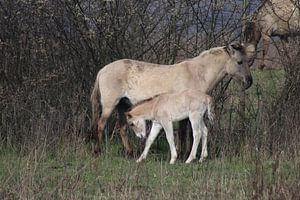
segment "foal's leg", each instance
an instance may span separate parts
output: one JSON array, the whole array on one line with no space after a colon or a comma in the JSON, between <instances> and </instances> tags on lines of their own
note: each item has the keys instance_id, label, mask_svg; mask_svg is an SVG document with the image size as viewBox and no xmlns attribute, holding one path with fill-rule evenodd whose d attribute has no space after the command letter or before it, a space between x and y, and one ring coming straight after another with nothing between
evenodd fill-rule
<instances>
[{"instance_id":1,"label":"foal's leg","mask_svg":"<svg viewBox=\"0 0 300 200\"><path fill-rule=\"evenodd\" d=\"M189 119L191 123L193 134L193 142L192 149L188 158L185 163L189 163L196 158L197 149L199 145L201 136L200 128L200 124L199 122L202 117L199 112L196 113L192 113L189 117Z\"/></svg>"},{"instance_id":2,"label":"foal's leg","mask_svg":"<svg viewBox=\"0 0 300 200\"><path fill-rule=\"evenodd\" d=\"M163 122L162 125L165 131L167 140L168 141L171 153L171 157L170 164L174 164L177 158L177 153L175 145L174 138L173 128L172 121L165 121L167 122Z\"/></svg>"},{"instance_id":3,"label":"foal's leg","mask_svg":"<svg viewBox=\"0 0 300 200\"><path fill-rule=\"evenodd\" d=\"M200 123L200 128L202 133L201 137L202 135L202 147L201 154L199 162L201 162L208 156L207 147L207 137L208 133L207 128L203 120L203 118L201 118Z\"/></svg>"},{"instance_id":4,"label":"foal's leg","mask_svg":"<svg viewBox=\"0 0 300 200\"><path fill-rule=\"evenodd\" d=\"M151 130L149 135L146 141L146 144L143 152L139 158L136 162L138 163L145 159L146 158L150 148L153 142L159 133L162 127L159 123L155 122L153 122Z\"/></svg>"}]
</instances>

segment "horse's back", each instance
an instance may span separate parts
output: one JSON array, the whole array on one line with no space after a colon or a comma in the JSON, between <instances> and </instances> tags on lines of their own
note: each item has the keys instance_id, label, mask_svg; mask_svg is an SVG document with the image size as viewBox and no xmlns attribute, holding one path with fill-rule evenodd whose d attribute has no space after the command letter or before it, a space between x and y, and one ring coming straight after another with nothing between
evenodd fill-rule
<instances>
[{"instance_id":1,"label":"horse's back","mask_svg":"<svg viewBox=\"0 0 300 200\"><path fill-rule=\"evenodd\" d=\"M299 8L295 3L295 2L283 0L272 0L270 5L266 0L266 4L260 8L260 10L258 14L258 19L261 25L262 29L265 29L269 31L273 31L273 35L275 36L286 35L288 31L291 34L298 33L300 30L300 19Z\"/></svg>"}]
</instances>

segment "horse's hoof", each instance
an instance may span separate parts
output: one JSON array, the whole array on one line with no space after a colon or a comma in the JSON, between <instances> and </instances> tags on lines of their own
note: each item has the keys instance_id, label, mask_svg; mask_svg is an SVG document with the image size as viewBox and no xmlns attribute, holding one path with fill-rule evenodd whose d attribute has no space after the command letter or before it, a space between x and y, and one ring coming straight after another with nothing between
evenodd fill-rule
<instances>
[{"instance_id":1,"label":"horse's hoof","mask_svg":"<svg viewBox=\"0 0 300 200\"><path fill-rule=\"evenodd\" d=\"M94 150L94 155L95 157L99 157L101 153L101 151L99 150Z\"/></svg>"},{"instance_id":2,"label":"horse's hoof","mask_svg":"<svg viewBox=\"0 0 300 200\"><path fill-rule=\"evenodd\" d=\"M267 66L264 64L260 64L258 67L258 69L262 70Z\"/></svg>"},{"instance_id":3,"label":"horse's hoof","mask_svg":"<svg viewBox=\"0 0 300 200\"><path fill-rule=\"evenodd\" d=\"M131 150L125 150L125 156L128 158L133 158L134 156L133 151Z\"/></svg>"}]
</instances>

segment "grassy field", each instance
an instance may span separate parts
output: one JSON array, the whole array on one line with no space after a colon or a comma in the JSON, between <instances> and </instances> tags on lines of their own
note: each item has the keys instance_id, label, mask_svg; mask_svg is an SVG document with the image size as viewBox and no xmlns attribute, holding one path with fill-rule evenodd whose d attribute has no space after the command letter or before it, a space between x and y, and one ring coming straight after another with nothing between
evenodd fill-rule
<instances>
[{"instance_id":1,"label":"grassy field","mask_svg":"<svg viewBox=\"0 0 300 200\"><path fill-rule=\"evenodd\" d=\"M126 158L119 152L122 148L121 143L117 139L105 148L103 155L97 158L93 157L91 144L87 144L79 137L52 138L48 139L40 135L35 142L14 145L0 143L0 200L5 199L300 199L300 154L299 149L294 149L293 153L283 151L271 156L264 152L259 152L255 146L247 145L240 150L239 156L233 155L225 155L212 156L202 163L195 162L189 165L184 164L182 160L177 161L175 165L168 165L169 154L167 146L162 142L154 144L146 161L140 164L135 163L135 158ZM256 104L255 100L258 96L263 99L270 100L280 88L283 82L283 71L254 71L254 84L247 94L253 101L254 107ZM266 78L271 81L265 82Z\"/></svg>"},{"instance_id":2,"label":"grassy field","mask_svg":"<svg viewBox=\"0 0 300 200\"><path fill-rule=\"evenodd\" d=\"M56 151L48 151L49 147L41 145L26 153L7 146L1 146L0 157L0 197L7 199L248 199L257 197L290 199L296 197L299 188L300 168L300 159L292 158L283 154L276 157L267 157L257 152L252 155L247 153L242 157L233 157L209 159L201 164L197 162L187 165L179 161L174 165L169 165L164 157L151 154L144 163L138 164L132 159L125 158L115 151L117 145L111 145L108 153L99 158L91 156L91 147L79 141L75 142L65 142L66 146L62 144Z\"/></svg>"}]
</instances>

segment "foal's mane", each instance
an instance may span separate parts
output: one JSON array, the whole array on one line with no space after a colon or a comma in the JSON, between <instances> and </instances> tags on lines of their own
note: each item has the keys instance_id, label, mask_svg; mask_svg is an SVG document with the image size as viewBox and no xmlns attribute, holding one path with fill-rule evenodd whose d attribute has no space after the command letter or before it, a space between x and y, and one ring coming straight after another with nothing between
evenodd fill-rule
<instances>
[{"instance_id":1,"label":"foal's mane","mask_svg":"<svg viewBox=\"0 0 300 200\"><path fill-rule=\"evenodd\" d=\"M150 101L163 94L158 94L150 98L140 101L133 106L132 107L130 110L130 111L136 107L142 104Z\"/></svg>"}]
</instances>

